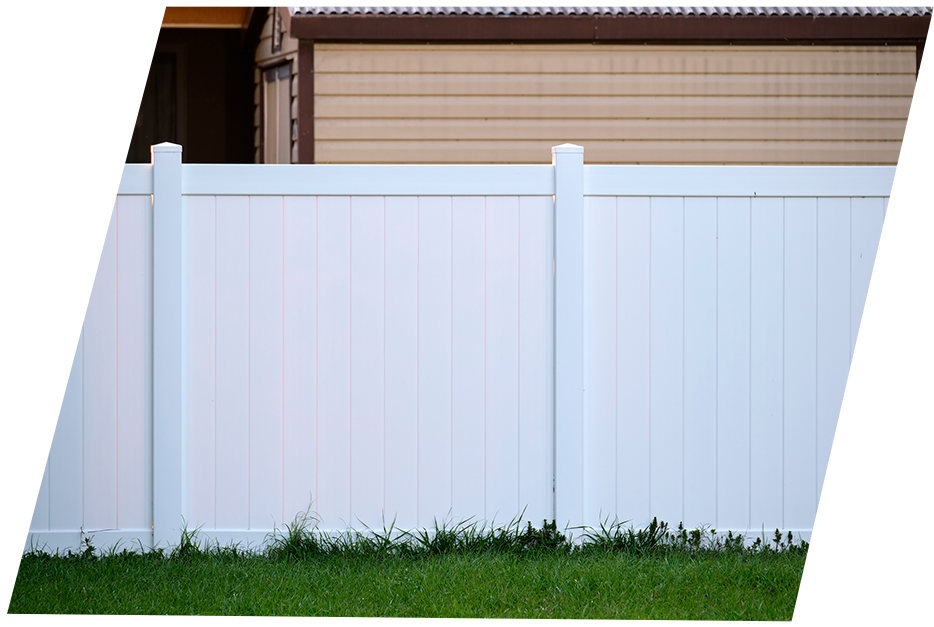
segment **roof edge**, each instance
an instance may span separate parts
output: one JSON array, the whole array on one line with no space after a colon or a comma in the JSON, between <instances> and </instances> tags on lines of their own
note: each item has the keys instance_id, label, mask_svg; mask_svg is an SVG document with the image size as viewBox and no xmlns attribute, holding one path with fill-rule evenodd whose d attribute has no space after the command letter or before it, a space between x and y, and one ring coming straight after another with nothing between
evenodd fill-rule
<instances>
[{"instance_id":1,"label":"roof edge","mask_svg":"<svg viewBox=\"0 0 934 627\"><path fill-rule=\"evenodd\" d=\"M541 14L520 16L455 14L415 15L292 13L290 30L291 37L326 42L471 42L475 43L508 42L670 43L715 42L759 44L833 43L876 44L915 42L926 39L931 19L931 15L869 15L829 17L797 16L740 16L719 15L699 17L695 15L611 15Z\"/></svg>"}]
</instances>

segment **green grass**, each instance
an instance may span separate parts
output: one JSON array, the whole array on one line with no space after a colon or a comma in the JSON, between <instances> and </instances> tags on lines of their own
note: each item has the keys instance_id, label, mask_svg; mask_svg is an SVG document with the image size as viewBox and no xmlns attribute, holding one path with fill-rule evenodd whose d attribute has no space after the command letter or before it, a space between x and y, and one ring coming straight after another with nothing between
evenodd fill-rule
<instances>
[{"instance_id":1,"label":"green grass","mask_svg":"<svg viewBox=\"0 0 934 627\"><path fill-rule=\"evenodd\" d=\"M702 530L669 532L663 524L636 531L615 525L586 533L580 546L571 543L552 526L482 530L468 524L411 534L358 534L329 538L309 531L302 521L276 535L264 553L251 553L232 547L198 545L195 534L187 534L173 551L112 551L102 556L90 550L61 556L37 552L24 555L10 604L9 613L90 614L307 615L316 616L698 619L791 620L808 545L794 545L777 536L772 543L745 547L733 537L722 538Z\"/></svg>"}]
</instances>

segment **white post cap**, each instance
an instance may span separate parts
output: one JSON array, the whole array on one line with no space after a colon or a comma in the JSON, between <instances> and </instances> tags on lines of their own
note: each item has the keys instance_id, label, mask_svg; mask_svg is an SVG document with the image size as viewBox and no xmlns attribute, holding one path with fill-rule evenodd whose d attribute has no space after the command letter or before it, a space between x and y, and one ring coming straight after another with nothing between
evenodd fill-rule
<instances>
[{"instance_id":1,"label":"white post cap","mask_svg":"<svg viewBox=\"0 0 934 627\"><path fill-rule=\"evenodd\" d=\"M561 153L583 153L583 147L575 144L566 143L561 145L552 147L552 154Z\"/></svg>"},{"instance_id":2,"label":"white post cap","mask_svg":"<svg viewBox=\"0 0 934 627\"><path fill-rule=\"evenodd\" d=\"M169 153L182 152L182 146L180 145L168 142L164 142L159 144L151 146L151 153Z\"/></svg>"}]
</instances>

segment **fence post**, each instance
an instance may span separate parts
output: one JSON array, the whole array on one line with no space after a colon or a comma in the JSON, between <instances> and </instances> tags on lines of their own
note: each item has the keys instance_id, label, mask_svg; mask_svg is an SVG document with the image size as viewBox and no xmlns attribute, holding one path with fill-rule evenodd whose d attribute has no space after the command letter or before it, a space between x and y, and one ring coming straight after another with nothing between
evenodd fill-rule
<instances>
[{"instance_id":1,"label":"fence post","mask_svg":"<svg viewBox=\"0 0 934 627\"><path fill-rule=\"evenodd\" d=\"M181 146L169 142L151 146L153 172L153 380L153 545L169 548L180 543L182 523L182 364L183 357L182 334L182 293L183 277L181 167Z\"/></svg>"},{"instance_id":2,"label":"fence post","mask_svg":"<svg viewBox=\"0 0 934 627\"><path fill-rule=\"evenodd\" d=\"M555 455L555 516L558 529L583 522L583 314L584 229L583 224L583 147L571 144L564 144L552 148L555 171Z\"/></svg>"}]
</instances>

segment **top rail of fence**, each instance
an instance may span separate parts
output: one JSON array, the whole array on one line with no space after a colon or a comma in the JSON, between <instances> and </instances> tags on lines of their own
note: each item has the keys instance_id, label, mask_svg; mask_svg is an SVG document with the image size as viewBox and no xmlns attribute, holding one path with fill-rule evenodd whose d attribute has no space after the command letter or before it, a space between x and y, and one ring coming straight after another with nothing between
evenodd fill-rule
<instances>
[{"instance_id":1,"label":"top rail of fence","mask_svg":"<svg viewBox=\"0 0 934 627\"><path fill-rule=\"evenodd\" d=\"M316 195L321 196L434 196L549 196L554 194L554 167L550 165L342 165L327 164L305 165L183 164L182 169L182 195L265 195L288 196ZM152 194L152 165L126 165L119 189L120 194Z\"/></svg>"},{"instance_id":2,"label":"top rail of fence","mask_svg":"<svg viewBox=\"0 0 934 627\"><path fill-rule=\"evenodd\" d=\"M548 196L555 194L554 165L243 165L183 164L181 189L183 195L374 196ZM895 173L895 166L713 166L585 165L583 171L584 196L833 197L886 197L890 195ZM152 165L126 164L117 194L152 194Z\"/></svg>"},{"instance_id":3,"label":"top rail of fence","mask_svg":"<svg viewBox=\"0 0 934 627\"><path fill-rule=\"evenodd\" d=\"M592 165L584 167L584 196L763 197L889 197L895 174L895 166L701 166Z\"/></svg>"},{"instance_id":4,"label":"top rail of fence","mask_svg":"<svg viewBox=\"0 0 934 627\"><path fill-rule=\"evenodd\" d=\"M442 195L446 196L485 195L550 195L554 194L553 167L548 165L334 165L191 165L183 168L182 194L191 195L292 195L419 196Z\"/></svg>"}]
</instances>

